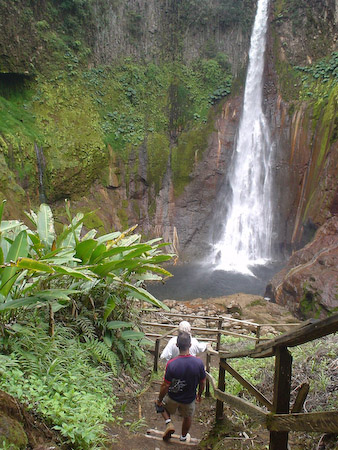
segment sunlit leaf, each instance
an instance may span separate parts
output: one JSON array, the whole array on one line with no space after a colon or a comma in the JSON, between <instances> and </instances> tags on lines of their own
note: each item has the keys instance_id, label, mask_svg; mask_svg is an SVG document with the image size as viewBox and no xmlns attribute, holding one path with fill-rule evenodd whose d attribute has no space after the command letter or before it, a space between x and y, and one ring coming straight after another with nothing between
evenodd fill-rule
<instances>
[{"instance_id":1,"label":"sunlit leaf","mask_svg":"<svg viewBox=\"0 0 338 450\"><path fill-rule=\"evenodd\" d=\"M16 267L20 268L21 269L25 269L35 271L45 272L49 273L53 273L54 271L52 267L45 263L28 258L21 258L16 262Z\"/></svg>"},{"instance_id":2,"label":"sunlit leaf","mask_svg":"<svg viewBox=\"0 0 338 450\"><path fill-rule=\"evenodd\" d=\"M40 239L45 245L49 249L51 249L55 238L54 221L52 212L50 207L46 204L41 204L37 216L37 229Z\"/></svg>"},{"instance_id":3,"label":"sunlit leaf","mask_svg":"<svg viewBox=\"0 0 338 450\"><path fill-rule=\"evenodd\" d=\"M53 266L53 268L57 273L71 276L75 278L78 278L90 281L92 281L92 278L88 275L83 272L84 271L78 270L64 266Z\"/></svg>"}]
</instances>

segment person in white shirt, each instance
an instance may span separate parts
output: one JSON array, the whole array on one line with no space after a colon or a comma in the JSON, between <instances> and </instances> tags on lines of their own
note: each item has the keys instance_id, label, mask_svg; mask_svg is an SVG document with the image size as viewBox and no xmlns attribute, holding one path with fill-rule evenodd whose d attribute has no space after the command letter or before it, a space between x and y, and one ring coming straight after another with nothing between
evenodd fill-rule
<instances>
[{"instance_id":1,"label":"person in white shirt","mask_svg":"<svg viewBox=\"0 0 338 450\"><path fill-rule=\"evenodd\" d=\"M160 356L161 359L165 359L167 361L179 355L179 350L177 346L177 335L169 340L166 346L163 350ZM210 344L204 342L200 342L195 338L191 337L191 345L189 351L191 355L195 356L200 353L204 352ZM186 321L182 321L179 325L178 333L186 332L191 335L191 328L190 323Z\"/></svg>"}]
</instances>

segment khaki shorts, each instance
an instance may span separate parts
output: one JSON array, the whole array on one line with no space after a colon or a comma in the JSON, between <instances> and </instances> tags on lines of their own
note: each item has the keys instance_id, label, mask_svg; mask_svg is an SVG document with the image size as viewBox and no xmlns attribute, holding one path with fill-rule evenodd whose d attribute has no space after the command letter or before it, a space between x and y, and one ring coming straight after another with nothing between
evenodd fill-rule
<instances>
[{"instance_id":1,"label":"khaki shorts","mask_svg":"<svg viewBox=\"0 0 338 450\"><path fill-rule=\"evenodd\" d=\"M195 400L192 402L188 404L181 403L177 402L169 397L170 396L166 395L163 400L163 403L165 408L168 412L171 415L175 413L177 409L182 417L184 418L191 417L194 415L195 409Z\"/></svg>"}]
</instances>

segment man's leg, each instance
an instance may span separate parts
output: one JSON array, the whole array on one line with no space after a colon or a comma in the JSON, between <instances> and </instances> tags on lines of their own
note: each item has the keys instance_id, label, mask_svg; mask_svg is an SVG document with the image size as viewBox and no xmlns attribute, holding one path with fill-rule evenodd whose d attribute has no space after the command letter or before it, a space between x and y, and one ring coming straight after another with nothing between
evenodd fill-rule
<instances>
[{"instance_id":1,"label":"man's leg","mask_svg":"<svg viewBox=\"0 0 338 450\"><path fill-rule=\"evenodd\" d=\"M182 426L182 431L180 439L180 441L184 441L189 442L190 440L190 436L188 432L190 429L192 423L192 419L195 411L195 401L191 402L193 403L182 405L181 403L181 408L180 409L183 417Z\"/></svg>"},{"instance_id":2,"label":"man's leg","mask_svg":"<svg viewBox=\"0 0 338 450\"><path fill-rule=\"evenodd\" d=\"M171 422L170 411L171 409L174 414L176 408L175 407L170 400L170 399L167 395L164 400L165 400L165 403L164 410L161 414L165 421L166 425L166 429L162 437L165 441L170 439L172 434L176 431L175 430L173 423Z\"/></svg>"},{"instance_id":3,"label":"man's leg","mask_svg":"<svg viewBox=\"0 0 338 450\"><path fill-rule=\"evenodd\" d=\"M186 417L183 419L182 426L182 437L185 437L190 429L192 422L192 417Z\"/></svg>"}]
</instances>

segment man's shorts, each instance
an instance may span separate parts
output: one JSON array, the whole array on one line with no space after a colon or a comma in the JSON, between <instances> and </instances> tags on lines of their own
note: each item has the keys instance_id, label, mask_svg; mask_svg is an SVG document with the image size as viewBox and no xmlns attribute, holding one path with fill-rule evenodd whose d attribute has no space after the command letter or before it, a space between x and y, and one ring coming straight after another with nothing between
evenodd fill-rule
<instances>
[{"instance_id":1,"label":"man's shorts","mask_svg":"<svg viewBox=\"0 0 338 450\"><path fill-rule=\"evenodd\" d=\"M188 404L181 403L177 402L169 397L168 393L163 399L163 403L165 408L168 412L171 415L175 413L177 409L182 417L184 418L191 417L194 415L195 409L195 400L192 402Z\"/></svg>"}]
</instances>

